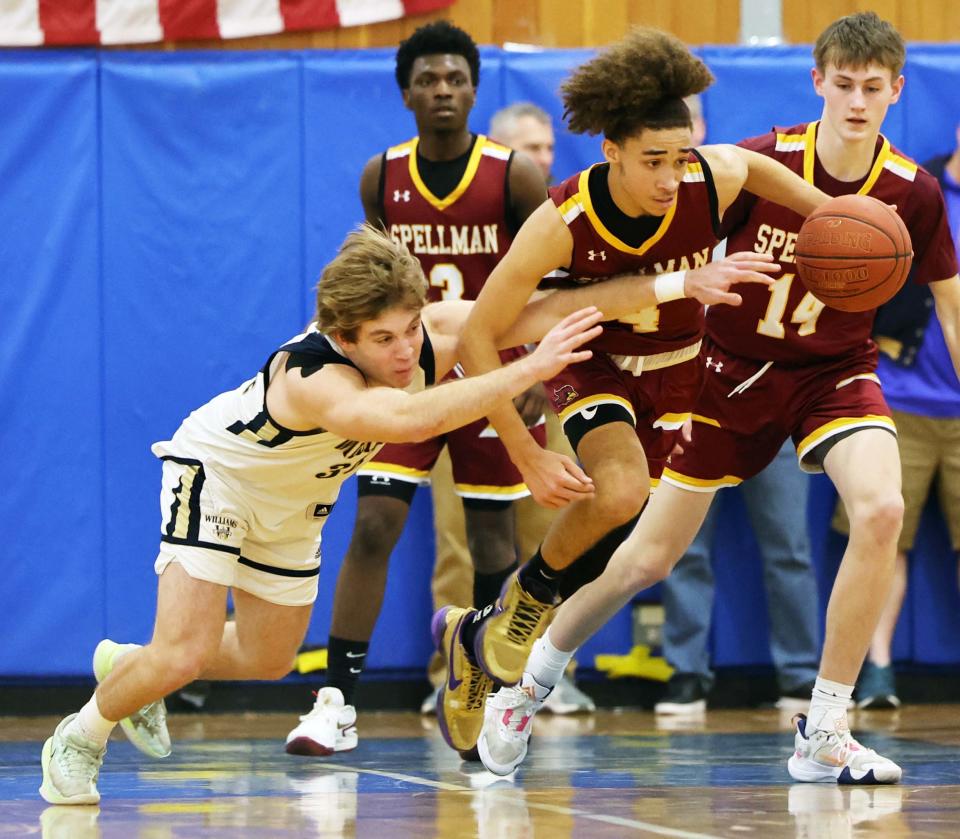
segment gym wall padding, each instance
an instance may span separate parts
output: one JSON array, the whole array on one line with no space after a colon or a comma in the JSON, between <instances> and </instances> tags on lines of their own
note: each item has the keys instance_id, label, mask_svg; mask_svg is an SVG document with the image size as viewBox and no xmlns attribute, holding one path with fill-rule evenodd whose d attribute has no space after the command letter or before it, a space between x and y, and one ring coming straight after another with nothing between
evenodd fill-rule
<instances>
[{"instance_id":1,"label":"gym wall padding","mask_svg":"<svg viewBox=\"0 0 960 839\"><path fill-rule=\"evenodd\" d=\"M142 642L149 638L154 612L160 466L148 446L171 435L188 411L250 376L278 344L301 329L311 314L313 286L325 261L362 215L356 184L365 160L416 132L393 78L393 49L359 51L136 53L84 51L0 51L0 139L0 399L5 415L0 441L6 475L0 499L0 638L0 677L89 675L89 654L101 636ZM706 48L701 51L718 78L703 100L712 140L723 142L820 114L809 79L809 48ZM735 490L725 494L715 556L719 581L713 651L718 664L769 664L760 561ZM392 563L387 597L368 663L372 670L418 670L429 658L430 573L433 545L429 499L421 490ZM899 661L960 664L960 597L942 519L933 507L925 516L894 648ZM903 101L891 110L886 134L918 159L950 147L960 112L960 47L919 45L912 48ZM486 46L473 128L484 132L495 109L519 98L534 100L560 121L559 83L589 50L517 52ZM309 635L312 644L327 638L334 583L352 528L356 488L349 482L325 530L320 593ZM827 529L835 492L823 478L814 482L810 520L823 604L842 549L842 541ZM555 171L560 178L599 158L599 138L567 136L560 130ZM630 647L630 616L626 609L581 650L587 666L596 652L622 652Z\"/></svg>"}]
</instances>

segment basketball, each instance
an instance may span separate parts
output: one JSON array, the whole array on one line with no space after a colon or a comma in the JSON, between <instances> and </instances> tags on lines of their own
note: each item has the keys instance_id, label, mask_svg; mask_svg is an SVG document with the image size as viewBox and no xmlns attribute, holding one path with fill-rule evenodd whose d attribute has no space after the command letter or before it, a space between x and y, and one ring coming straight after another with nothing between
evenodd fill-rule
<instances>
[{"instance_id":1,"label":"basketball","mask_svg":"<svg viewBox=\"0 0 960 839\"><path fill-rule=\"evenodd\" d=\"M896 211L882 201L864 195L846 195L830 199L808 217L799 231L795 253L798 273L806 288L818 299L832 308L848 312L860 312L872 310L887 301L902 287L910 268L913 255L909 233Z\"/></svg>"}]
</instances>

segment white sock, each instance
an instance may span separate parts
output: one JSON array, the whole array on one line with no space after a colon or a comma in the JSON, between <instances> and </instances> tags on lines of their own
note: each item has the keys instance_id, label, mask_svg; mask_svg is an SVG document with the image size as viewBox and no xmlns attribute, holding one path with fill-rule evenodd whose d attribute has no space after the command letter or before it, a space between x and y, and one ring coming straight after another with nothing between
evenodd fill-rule
<instances>
[{"instance_id":1,"label":"white sock","mask_svg":"<svg viewBox=\"0 0 960 839\"><path fill-rule=\"evenodd\" d=\"M807 731L822 730L830 731L838 728L842 729L847 728L847 707L852 696L854 687L817 677L813 691L809 709Z\"/></svg>"},{"instance_id":2,"label":"white sock","mask_svg":"<svg viewBox=\"0 0 960 839\"><path fill-rule=\"evenodd\" d=\"M525 671L535 679L538 684L551 689L559 682L576 651L563 651L555 647L550 639L549 628L546 633L535 642L527 663Z\"/></svg>"},{"instance_id":3,"label":"white sock","mask_svg":"<svg viewBox=\"0 0 960 839\"><path fill-rule=\"evenodd\" d=\"M110 735L117 722L108 720L101 715L95 693L88 702L78 713L77 717L66 727L65 732L74 733L100 747L105 746Z\"/></svg>"}]
</instances>

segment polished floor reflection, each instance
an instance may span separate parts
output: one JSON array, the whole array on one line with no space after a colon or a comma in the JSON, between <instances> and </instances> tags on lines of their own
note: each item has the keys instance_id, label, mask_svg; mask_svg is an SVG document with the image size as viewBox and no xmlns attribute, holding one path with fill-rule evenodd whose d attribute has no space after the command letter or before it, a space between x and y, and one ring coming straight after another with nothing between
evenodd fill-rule
<instances>
[{"instance_id":1,"label":"polished floor reflection","mask_svg":"<svg viewBox=\"0 0 960 839\"><path fill-rule=\"evenodd\" d=\"M479 837L483 839L641 836L854 839L858 837L954 837L960 830L960 706L914 706L895 713L856 713L850 721L866 742L900 762L905 772L902 786L861 788L792 784L784 768L790 748L789 719L773 711L712 712L699 719L664 723L648 713L607 711L583 718L539 718L527 763L510 780L498 779L475 764L465 764L442 743L434 721L411 714L361 714L359 748L328 759L290 757L283 752L282 740L295 718L288 714L172 716L175 752L167 761L149 762L121 738L111 742L100 782L100 807L49 807L38 797L40 744L57 722L51 718L0 718L0 836L41 836L45 839L216 837Z\"/></svg>"}]
</instances>

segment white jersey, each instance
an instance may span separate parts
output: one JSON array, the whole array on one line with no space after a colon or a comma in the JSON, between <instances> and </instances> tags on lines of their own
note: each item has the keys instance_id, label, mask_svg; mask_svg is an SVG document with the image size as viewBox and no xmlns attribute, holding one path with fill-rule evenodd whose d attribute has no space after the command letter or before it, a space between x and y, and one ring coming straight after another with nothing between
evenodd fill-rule
<instances>
[{"instance_id":1,"label":"white jersey","mask_svg":"<svg viewBox=\"0 0 960 839\"><path fill-rule=\"evenodd\" d=\"M202 466L204 473L229 488L234 496L244 500L247 523L263 538L286 539L322 523L329 513L345 480L382 447L382 443L353 441L319 428L311 431L291 431L271 418L266 405L266 392L272 375L276 374L279 353L288 352L287 369L300 366L306 376L331 363L356 367L329 338L313 330L298 336L273 353L258 375L233 390L221 394L187 416L171 440L154 443L151 451L161 459ZM417 373L407 392L419 391L434 381L434 356L426 332ZM172 530L161 537L168 541L177 541Z\"/></svg>"}]
</instances>

